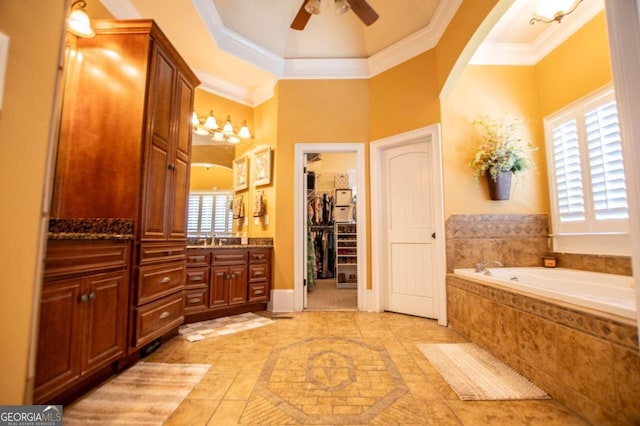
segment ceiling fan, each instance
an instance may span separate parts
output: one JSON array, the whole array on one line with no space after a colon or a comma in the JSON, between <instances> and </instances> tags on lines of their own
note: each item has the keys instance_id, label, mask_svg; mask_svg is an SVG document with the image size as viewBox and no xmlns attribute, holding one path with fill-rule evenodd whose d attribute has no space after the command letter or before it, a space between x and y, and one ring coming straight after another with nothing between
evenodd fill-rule
<instances>
[{"instance_id":1,"label":"ceiling fan","mask_svg":"<svg viewBox=\"0 0 640 426\"><path fill-rule=\"evenodd\" d=\"M375 22L379 16L371 6L364 0L334 0L336 5L336 13L340 14L344 13L350 9L354 12L365 25L369 26ZM295 30L303 30L308 22L312 14L320 14L320 0L304 0L299 10L291 24L291 28Z\"/></svg>"}]
</instances>

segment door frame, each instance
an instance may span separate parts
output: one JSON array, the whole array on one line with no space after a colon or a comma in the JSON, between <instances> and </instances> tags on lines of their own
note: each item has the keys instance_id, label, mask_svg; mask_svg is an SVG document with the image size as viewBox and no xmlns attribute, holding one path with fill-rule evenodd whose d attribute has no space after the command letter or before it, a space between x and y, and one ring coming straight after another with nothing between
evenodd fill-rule
<instances>
[{"instance_id":1,"label":"door frame","mask_svg":"<svg viewBox=\"0 0 640 426\"><path fill-rule=\"evenodd\" d=\"M384 255L384 248L387 230L385 228L383 198L380 189L384 185L381 164L383 153L388 149L410 144L423 142L432 144L432 159L433 185L432 192L434 196L434 227L436 234L434 245L435 258L434 263L434 291L436 315L439 325L447 326L446 295L446 271L443 188L440 125L435 124L371 142L370 146L371 218L371 229L372 259L385 259L384 262L372 262L371 270L372 274L373 303L375 311L383 311L386 306L386 296L389 283L385 282L388 270L388 260Z\"/></svg>"},{"instance_id":2,"label":"door frame","mask_svg":"<svg viewBox=\"0 0 640 426\"><path fill-rule=\"evenodd\" d=\"M356 186L358 190L356 208L357 221L356 222L357 236L358 262L357 303L359 311L366 310L366 303L365 299L367 284L367 258L366 254L367 240L366 231L367 227L366 204L367 206L365 171L365 145L361 143L299 143L295 145L294 168L294 311L298 312L303 310L304 284L304 264L306 260L304 254L304 248L306 244L306 238L304 234L306 214L306 196L303 183L305 154L314 153L356 153Z\"/></svg>"}]
</instances>

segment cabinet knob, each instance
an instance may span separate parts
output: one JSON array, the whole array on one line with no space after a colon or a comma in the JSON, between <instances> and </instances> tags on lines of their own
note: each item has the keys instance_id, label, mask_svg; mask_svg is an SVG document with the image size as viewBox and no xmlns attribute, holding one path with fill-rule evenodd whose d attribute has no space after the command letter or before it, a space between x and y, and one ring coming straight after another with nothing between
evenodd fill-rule
<instances>
[{"instance_id":1,"label":"cabinet knob","mask_svg":"<svg viewBox=\"0 0 640 426\"><path fill-rule=\"evenodd\" d=\"M264 272L262 271L254 271L254 276L259 277L264 275Z\"/></svg>"},{"instance_id":2,"label":"cabinet knob","mask_svg":"<svg viewBox=\"0 0 640 426\"><path fill-rule=\"evenodd\" d=\"M89 300L89 294L85 293L86 294L82 294L79 299L80 299L81 302L88 302Z\"/></svg>"},{"instance_id":3,"label":"cabinet knob","mask_svg":"<svg viewBox=\"0 0 640 426\"><path fill-rule=\"evenodd\" d=\"M170 283L171 280L170 277L166 276L160 281L162 284L166 284Z\"/></svg>"},{"instance_id":4,"label":"cabinet knob","mask_svg":"<svg viewBox=\"0 0 640 426\"><path fill-rule=\"evenodd\" d=\"M170 316L170 312L168 311L164 311L164 313L163 311L159 317L161 319L165 319Z\"/></svg>"},{"instance_id":5,"label":"cabinet knob","mask_svg":"<svg viewBox=\"0 0 640 426\"><path fill-rule=\"evenodd\" d=\"M169 170L175 171L177 169L176 165L172 164L169 164L168 167Z\"/></svg>"},{"instance_id":6,"label":"cabinet knob","mask_svg":"<svg viewBox=\"0 0 640 426\"><path fill-rule=\"evenodd\" d=\"M96 293L92 291L92 292L88 294L88 300L90 301L95 300L96 297Z\"/></svg>"}]
</instances>

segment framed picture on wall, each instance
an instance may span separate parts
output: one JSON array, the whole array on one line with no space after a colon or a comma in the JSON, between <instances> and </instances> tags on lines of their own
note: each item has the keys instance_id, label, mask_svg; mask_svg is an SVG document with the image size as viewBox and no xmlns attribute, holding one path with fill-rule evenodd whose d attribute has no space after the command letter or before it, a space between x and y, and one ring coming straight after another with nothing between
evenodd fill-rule
<instances>
[{"instance_id":1,"label":"framed picture on wall","mask_svg":"<svg viewBox=\"0 0 640 426\"><path fill-rule=\"evenodd\" d=\"M247 156L245 155L233 161L233 173L234 191L240 191L248 188L248 173L249 161Z\"/></svg>"},{"instance_id":2,"label":"framed picture on wall","mask_svg":"<svg viewBox=\"0 0 640 426\"><path fill-rule=\"evenodd\" d=\"M266 185L271 183L271 147L267 145L261 146L254 149L253 154L253 171L252 178L254 186Z\"/></svg>"}]
</instances>

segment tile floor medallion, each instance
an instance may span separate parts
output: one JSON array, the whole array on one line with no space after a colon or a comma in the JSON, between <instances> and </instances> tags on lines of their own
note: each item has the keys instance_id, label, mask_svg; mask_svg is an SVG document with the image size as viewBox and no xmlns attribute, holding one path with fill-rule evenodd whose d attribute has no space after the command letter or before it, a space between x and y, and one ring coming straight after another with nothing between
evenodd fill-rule
<instances>
[{"instance_id":1,"label":"tile floor medallion","mask_svg":"<svg viewBox=\"0 0 640 426\"><path fill-rule=\"evenodd\" d=\"M366 424L396 403L408 392L408 388L386 350L382 346L346 338L334 337L317 337L306 339L274 350L268 358L257 382L254 393L240 423L262 423L266 417L282 421L291 420L303 424Z\"/></svg>"}]
</instances>

